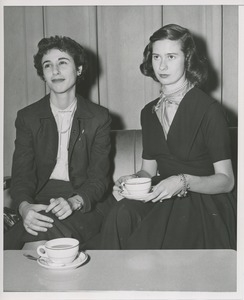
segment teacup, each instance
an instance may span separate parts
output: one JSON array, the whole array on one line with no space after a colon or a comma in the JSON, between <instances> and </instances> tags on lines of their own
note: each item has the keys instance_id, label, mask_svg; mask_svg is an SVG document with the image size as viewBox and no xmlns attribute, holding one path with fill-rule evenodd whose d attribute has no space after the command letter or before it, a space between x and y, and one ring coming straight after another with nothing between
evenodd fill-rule
<instances>
[{"instance_id":1,"label":"teacup","mask_svg":"<svg viewBox=\"0 0 244 300\"><path fill-rule=\"evenodd\" d=\"M145 194L149 192L151 188L151 178L141 177L139 178L131 178L125 181L123 185L125 191L132 195L134 195Z\"/></svg>"},{"instance_id":2,"label":"teacup","mask_svg":"<svg viewBox=\"0 0 244 300\"><path fill-rule=\"evenodd\" d=\"M53 239L48 241L43 245L37 247L37 252L42 258L46 258L51 260L53 263L60 264L68 264L74 261L78 254L79 250L79 242L77 239L71 238L56 238L58 239Z\"/></svg>"}]
</instances>

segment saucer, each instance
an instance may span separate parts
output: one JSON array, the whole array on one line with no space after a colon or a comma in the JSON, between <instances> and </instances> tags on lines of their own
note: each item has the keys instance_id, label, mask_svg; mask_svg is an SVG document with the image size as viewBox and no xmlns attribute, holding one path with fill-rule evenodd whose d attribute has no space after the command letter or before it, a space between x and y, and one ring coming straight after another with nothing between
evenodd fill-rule
<instances>
[{"instance_id":1,"label":"saucer","mask_svg":"<svg viewBox=\"0 0 244 300\"><path fill-rule=\"evenodd\" d=\"M152 192L145 193L141 194L132 195L125 191L119 191L119 194L125 198L134 200L145 201L145 200Z\"/></svg>"},{"instance_id":2,"label":"saucer","mask_svg":"<svg viewBox=\"0 0 244 300\"><path fill-rule=\"evenodd\" d=\"M88 259L88 255L86 253L82 252L80 252L76 259L72 262L68 264L61 265L53 263L50 263L48 259L41 257L37 259L37 263L41 266L48 269L59 270L67 270L74 269L83 264Z\"/></svg>"}]
</instances>

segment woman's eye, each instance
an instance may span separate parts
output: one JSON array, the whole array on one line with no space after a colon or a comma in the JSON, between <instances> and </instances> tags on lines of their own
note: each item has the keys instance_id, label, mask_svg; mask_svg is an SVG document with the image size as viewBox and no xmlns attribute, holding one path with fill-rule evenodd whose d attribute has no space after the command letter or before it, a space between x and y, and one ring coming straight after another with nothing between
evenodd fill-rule
<instances>
[{"instance_id":1,"label":"woman's eye","mask_svg":"<svg viewBox=\"0 0 244 300\"><path fill-rule=\"evenodd\" d=\"M175 59L175 56L174 55L170 55L169 54L168 59L171 60Z\"/></svg>"},{"instance_id":2,"label":"woman's eye","mask_svg":"<svg viewBox=\"0 0 244 300\"><path fill-rule=\"evenodd\" d=\"M50 67L52 65L50 64L45 64L44 67L46 69Z\"/></svg>"},{"instance_id":3,"label":"woman's eye","mask_svg":"<svg viewBox=\"0 0 244 300\"><path fill-rule=\"evenodd\" d=\"M155 60L159 60L159 55L153 55L153 59Z\"/></svg>"},{"instance_id":4,"label":"woman's eye","mask_svg":"<svg viewBox=\"0 0 244 300\"><path fill-rule=\"evenodd\" d=\"M62 65L66 64L68 63L64 60L62 61L60 61L59 64Z\"/></svg>"}]
</instances>

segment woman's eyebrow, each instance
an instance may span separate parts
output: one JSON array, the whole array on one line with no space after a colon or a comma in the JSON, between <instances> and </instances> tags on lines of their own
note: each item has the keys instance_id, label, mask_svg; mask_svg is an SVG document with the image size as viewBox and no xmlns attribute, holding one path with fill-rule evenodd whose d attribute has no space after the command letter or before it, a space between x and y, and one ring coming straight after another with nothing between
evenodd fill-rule
<instances>
[{"instance_id":1,"label":"woman's eyebrow","mask_svg":"<svg viewBox=\"0 0 244 300\"><path fill-rule=\"evenodd\" d=\"M167 52L169 53L166 53L166 55L180 55L177 53L171 52ZM152 55L159 55L161 54L157 53L153 52Z\"/></svg>"},{"instance_id":2,"label":"woman's eyebrow","mask_svg":"<svg viewBox=\"0 0 244 300\"><path fill-rule=\"evenodd\" d=\"M50 62L50 60L47 60L42 63L43 66L44 64Z\"/></svg>"},{"instance_id":3,"label":"woman's eyebrow","mask_svg":"<svg viewBox=\"0 0 244 300\"><path fill-rule=\"evenodd\" d=\"M66 57L62 57L57 60L63 60L63 59L67 60L71 60L70 59Z\"/></svg>"},{"instance_id":4,"label":"woman's eyebrow","mask_svg":"<svg viewBox=\"0 0 244 300\"><path fill-rule=\"evenodd\" d=\"M69 62L70 59L66 57L62 57L58 58L58 61L63 60L68 60ZM43 62L42 65L44 65L46 63L52 62L50 61L52 60L47 60Z\"/></svg>"}]
</instances>

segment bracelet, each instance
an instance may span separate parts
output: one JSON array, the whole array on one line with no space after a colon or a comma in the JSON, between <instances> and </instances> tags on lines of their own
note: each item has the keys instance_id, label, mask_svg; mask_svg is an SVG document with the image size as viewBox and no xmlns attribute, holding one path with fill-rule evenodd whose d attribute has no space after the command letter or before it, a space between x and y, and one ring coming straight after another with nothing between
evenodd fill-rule
<instances>
[{"instance_id":1,"label":"bracelet","mask_svg":"<svg viewBox=\"0 0 244 300\"><path fill-rule=\"evenodd\" d=\"M187 182L185 174L180 174L177 176L180 176L180 179L183 183L183 187L181 191L177 196L180 197L186 197L189 189L190 189L190 187L188 183Z\"/></svg>"}]
</instances>

